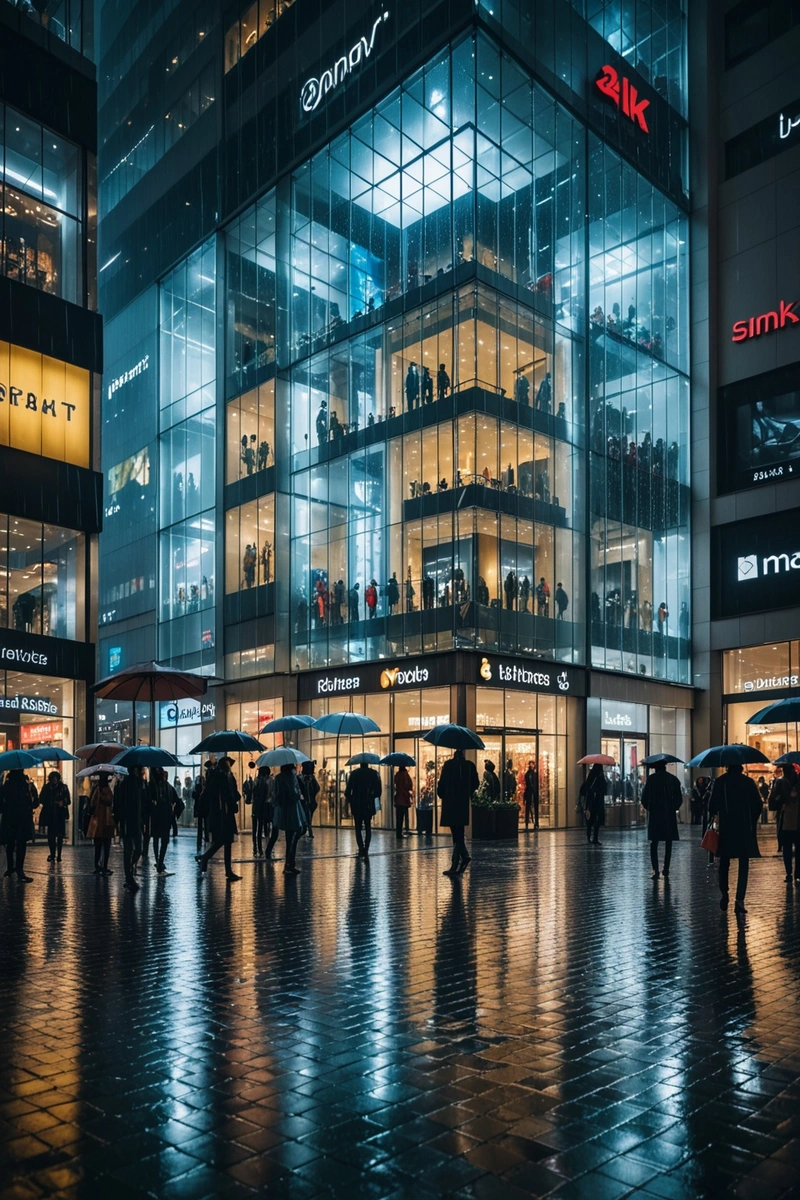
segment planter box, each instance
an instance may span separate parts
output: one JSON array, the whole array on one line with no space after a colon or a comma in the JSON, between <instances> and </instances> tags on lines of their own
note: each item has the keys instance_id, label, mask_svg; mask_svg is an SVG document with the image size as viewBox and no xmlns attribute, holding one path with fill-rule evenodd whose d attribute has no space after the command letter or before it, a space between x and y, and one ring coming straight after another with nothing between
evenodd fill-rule
<instances>
[{"instance_id":1,"label":"planter box","mask_svg":"<svg viewBox=\"0 0 800 1200\"><path fill-rule=\"evenodd\" d=\"M416 807L416 825L417 833L431 835L433 831L433 807Z\"/></svg>"},{"instance_id":2,"label":"planter box","mask_svg":"<svg viewBox=\"0 0 800 1200\"><path fill-rule=\"evenodd\" d=\"M517 805L499 808L484 808L477 806L473 806L471 812L471 830L473 839L484 840L505 840L516 839L518 835L519 809Z\"/></svg>"}]
</instances>

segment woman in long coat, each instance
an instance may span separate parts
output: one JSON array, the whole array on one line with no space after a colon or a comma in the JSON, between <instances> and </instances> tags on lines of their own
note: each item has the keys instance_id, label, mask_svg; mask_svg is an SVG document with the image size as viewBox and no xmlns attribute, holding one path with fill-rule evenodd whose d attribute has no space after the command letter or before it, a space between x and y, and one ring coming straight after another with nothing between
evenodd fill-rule
<instances>
[{"instance_id":1,"label":"woman in long coat","mask_svg":"<svg viewBox=\"0 0 800 1200\"><path fill-rule=\"evenodd\" d=\"M413 802L413 781L406 767L402 765L396 773L393 780L395 813L396 819L396 834L398 838L402 838L404 825L408 834L408 814Z\"/></svg>"},{"instance_id":2,"label":"woman in long coat","mask_svg":"<svg viewBox=\"0 0 800 1200\"><path fill-rule=\"evenodd\" d=\"M586 822L587 841L599 844L599 827L605 824L605 798L608 786L602 766L596 763L591 768L589 773L580 790L580 795L583 800L583 809Z\"/></svg>"},{"instance_id":3,"label":"woman in long coat","mask_svg":"<svg viewBox=\"0 0 800 1200\"><path fill-rule=\"evenodd\" d=\"M207 821L211 836L211 845L204 853L195 856L202 874L206 872L210 858L222 847L223 848L226 877L229 882L238 881L241 877L232 871L231 848L238 831L236 817L239 807L239 791L231 770L232 760L225 756L215 768L209 771L203 797L207 803Z\"/></svg>"},{"instance_id":4,"label":"woman in long coat","mask_svg":"<svg viewBox=\"0 0 800 1200\"><path fill-rule=\"evenodd\" d=\"M98 782L94 788L89 799L90 818L87 830L87 837L94 840L94 873L109 876L113 873L108 867L111 842L114 831L113 802L113 792L110 785L111 777L110 773L101 771Z\"/></svg>"},{"instance_id":5,"label":"woman in long coat","mask_svg":"<svg viewBox=\"0 0 800 1200\"><path fill-rule=\"evenodd\" d=\"M650 843L650 851L653 879L659 879L658 842L665 841L663 879L668 880L673 840L679 840L677 820L677 811L682 803L682 793L678 779L667 771L665 763L658 763L646 783L642 794L641 803L648 814L648 827L647 832Z\"/></svg>"},{"instance_id":6,"label":"woman in long coat","mask_svg":"<svg viewBox=\"0 0 800 1200\"><path fill-rule=\"evenodd\" d=\"M296 875L300 873L295 864L296 847L301 833L306 825L302 794L294 764L284 764L274 781L272 801L273 805L273 827L266 851L266 857L270 858L280 830L285 831L286 845L286 855L284 869L284 875Z\"/></svg>"},{"instance_id":7,"label":"woman in long coat","mask_svg":"<svg viewBox=\"0 0 800 1200\"><path fill-rule=\"evenodd\" d=\"M59 772L54 770L50 772L47 783L43 787L40 794L40 801L42 808L42 821L47 827L49 850L48 863L61 862L63 841L66 834L66 824L70 802L70 793Z\"/></svg>"},{"instance_id":8,"label":"woman in long coat","mask_svg":"<svg viewBox=\"0 0 800 1200\"><path fill-rule=\"evenodd\" d=\"M173 786L169 781L163 767L152 767L150 774L150 780L148 787L150 826L157 871L160 875L165 872L165 856L169 843L178 796Z\"/></svg>"},{"instance_id":9,"label":"woman in long coat","mask_svg":"<svg viewBox=\"0 0 800 1200\"><path fill-rule=\"evenodd\" d=\"M440 825L450 827L453 843L451 866L442 873L452 877L463 874L471 860L465 844L465 829L470 821L470 808L471 798L479 786L477 770L473 763L466 759L462 750L456 750L454 756L443 764L437 788L437 795L442 801Z\"/></svg>"},{"instance_id":10,"label":"woman in long coat","mask_svg":"<svg viewBox=\"0 0 800 1200\"><path fill-rule=\"evenodd\" d=\"M15 874L21 882L31 882L32 878L24 874L24 865L27 843L34 838L33 806L29 784L23 770L9 770L0 791L0 840L6 845L7 861L6 877Z\"/></svg>"},{"instance_id":11,"label":"woman in long coat","mask_svg":"<svg viewBox=\"0 0 800 1200\"><path fill-rule=\"evenodd\" d=\"M749 859L760 857L757 839L757 824L762 810L762 802L755 782L743 773L742 765L728 766L725 773L715 780L709 804L709 814L711 818L717 817L719 826L719 886L721 894L720 907L725 911L729 902L729 871L731 858L738 858L739 866L734 912L745 913L744 903L749 873Z\"/></svg>"}]
</instances>

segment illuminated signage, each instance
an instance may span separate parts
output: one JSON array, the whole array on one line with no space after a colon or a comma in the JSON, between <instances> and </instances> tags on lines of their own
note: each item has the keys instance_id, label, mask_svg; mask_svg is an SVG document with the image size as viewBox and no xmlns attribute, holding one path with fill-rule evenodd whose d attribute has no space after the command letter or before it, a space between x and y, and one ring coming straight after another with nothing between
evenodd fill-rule
<instances>
[{"instance_id":1,"label":"illuminated signage","mask_svg":"<svg viewBox=\"0 0 800 1200\"><path fill-rule=\"evenodd\" d=\"M344 693L358 690L361 685L361 681L360 676L343 677L327 676L317 679L317 695L324 695L338 693Z\"/></svg>"},{"instance_id":2,"label":"illuminated signage","mask_svg":"<svg viewBox=\"0 0 800 1200\"><path fill-rule=\"evenodd\" d=\"M417 665L412 668L403 669L396 667L386 668L381 671L380 684L382 689L398 688L404 686L426 683L429 678L429 672L427 668Z\"/></svg>"},{"instance_id":3,"label":"illuminated signage","mask_svg":"<svg viewBox=\"0 0 800 1200\"><path fill-rule=\"evenodd\" d=\"M651 102L647 99L640 99L636 86L625 76L620 77L618 71L612 66L604 64L595 83L595 87L645 133L650 133L644 113Z\"/></svg>"},{"instance_id":4,"label":"illuminated signage","mask_svg":"<svg viewBox=\"0 0 800 1200\"><path fill-rule=\"evenodd\" d=\"M90 376L88 371L41 354L0 341L0 444L84 467L89 466Z\"/></svg>"},{"instance_id":5,"label":"illuminated signage","mask_svg":"<svg viewBox=\"0 0 800 1200\"><path fill-rule=\"evenodd\" d=\"M215 720L216 714L216 704L212 701L182 700L173 702L162 702L160 709L160 728L164 728L199 724L203 721Z\"/></svg>"},{"instance_id":6,"label":"illuminated signage","mask_svg":"<svg viewBox=\"0 0 800 1200\"><path fill-rule=\"evenodd\" d=\"M800 323L800 316L794 310L797 300L789 302L781 300L779 306L779 310L773 310L745 320L736 321L732 328L732 342L742 342L785 327L788 323L793 325Z\"/></svg>"},{"instance_id":7,"label":"illuminated signage","mask_svg":"<svg viewBox=\"0 0 800 1200\"><path fill-rule=\"evenodd\" d=\"M390 13L385 11L375 19L369 36L363 35L351 48L347 54L343 55L329 68L322 73L319 78L311 77L303 84L300 93L300 105L303 113L309 114L315 111L324 97L343 82L351 74L369 58L373 50L376 34L380 26L389 20Z\"/></svg>"},{"instance_id":8,"label":"illuminated signage","mask_svg":"<svg viewBox=\"0 0 800 1200\"><path fill-rule=\"evenodd\" d=\"M800 570L800 551L795 551L791 553L785 552L762 556L755 554L737 556L737 583L750 582L759 578L760 573L765 577L771 575L776 575L794 570Z\"/></svg>"},{"instance_id":9,"label":"illuminated signage","mask_svg":"<svg viewBox=\"0 0 800 1200\"><path fill-rule=\"evenodd\" d=\"M46 744L63 738L63 725L61 721L42 724L20 726L20 745L29 745Z\"/></svg>"},{"instance_id":10,"label":"illuminated signage","mask_svg":"<svg viewBox=\"0 0 800 1200\"><path fill-rule=\"evenodd\" d=\"M2 659L20 665L30 665L47 667L48 663L48 655L37 651L23 649L14 647L2 646L0 649L0 659Z\"/></svg>"},{"instance_id":11,"label":"illuminated signage","mask_svg":"<svg viewBox=\"0 0 800 1200\"><path fill-rule=\"evenodd\" d=\"M712 529L711 581L712 619L723 619L752 613L788 609L800 603L800 507L721 525Z\"/></svg>"},{"instance_id":12,"label":"illuminated signage","mask_svg":"<svg viewBox=\"0 0 800 1200\"><path fill-rule=\"evenodd\" d=\"M628 704L606 699L601 699L601 728L605 730L634 730L641 732L647 732L647 706L639 704Z\"/></svg>"},{"instance_id":13,"label":"illuminated signage","mask_svg":"<svg viewBox=\"0 0 800 1200\"><path fill-rule=\"evenodd\" d=\"M784 688L795 687L800 683L800 676L796 675L783 675L785 676L757 677L754 679L748 679L743 682L743 691L748 692L775 690Z\"/></svg>"},{"instance_id":14,"label":"illuminated signage","mask_svg":"<svg viewBox=\"0 0 800 1200\"><path fill-rule=\"evenodd\" d=\"M47 698L15 694L11 695L0 696L0 709L29 713L39 713L45 715L57 715L58 707Z\"/></svg>"},{"instance_id":15,"label":"illuminated signage","mask_svg":"<svg viewBox=\"0 0 800 1200\"><path fill-rule=\"evenodd\" d=\"M538 690L568 693L572 688L572 681L567 671L541 665L529 666L515 661L491 660L487 657L482 657L478 665L478 675L481 680Z\"/></svg>"},{"instance_id":16,"label":"illuminated signage","mask_svg":"<svg viewBox=\"0 0 800 1200\"><path fill-rule=\"evenodd\" d=\"M146 355L131 368L127 370L112 380L107 389L107 396L110 401L115 392L135 378L139 376L149 369L149 354Z\"/></svg>"},{"instance_id":17,"label":"illuminated signage","mask_svg":"<svg viewBox=\"0 0 800 1200\"><path fill-rule=\"evenodd\" d=\"M782 140L788 138L791 134L793 129L800 126L800 116L793 119L789 117L785 117L782 112L779 117L779 135Z\"/></svg>"}]
</instances>

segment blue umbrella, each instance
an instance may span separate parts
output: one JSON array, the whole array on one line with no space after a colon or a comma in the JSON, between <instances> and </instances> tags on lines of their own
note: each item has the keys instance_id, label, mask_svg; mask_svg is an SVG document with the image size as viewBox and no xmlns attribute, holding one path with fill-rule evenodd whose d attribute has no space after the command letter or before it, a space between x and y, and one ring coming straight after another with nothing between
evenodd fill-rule
<instances>
[{"instance_id":1,"label":"blue umbrella","mask_svg":"<svg viewBox=\"0 0 800 1200\"><path fill-rule=\"evenodd\" d=\"M468 728L453 724L444 724L435 726L424 735L424 740L434 745L446 748L467 750L472 749L485 749L485 744L478 734Z\"/></svg>"},{"instance_id":2,"label":"blue umbrella","mask_svg":"<svg viewBox=\"0 0 800 1200\"><path fill-rule=\"evenodd\" d=\"M788 697L771 703L746 720L746 724L785 723L793 723L800 722L800 697Z\"/></svg>"},{"instance_id":3,"label":"blue umbrella","mask_svg":"<svg viewBox=\"0 0 800 1200\"><path fill-rule=\"evenodd\" d=\"M774 765L778 766L789 765L800 765L800 752L796 751L791 751L785 753L774 760Z\"/></svg>"},{"instance_id":4,"label":"blue umbrella","mask_svg":"<svg viewBox=\"0 0 800 1200\"><path fill-rule=\"evenodd\" d=\"M153 767L158 766L180 766L180 762L175 755L163 748L145 745L126 748L111 761L115 764L128 768L135 766Z\"/></svg>"},{"instance_id":5,"label":"blue umbrella","mask_svg":"<svg viewBox=\"0 0 800 1200\"><path fill-rule=\"evenodd\" d=\"M314 720L312 727L321 732L332 734L336 736L362 736L367 733L380 732L380 727L375 721L368 717L358 713L348 712L340 712L338 713L331 713Z\"/></svg>"},{"instance_id":6,"label":"blue umbrella","mask_svg":"<svg viewBox=\"0 0 800 1200\"><path fill-rule=\"evenodd\" d=\"M12 750L0 753L0 772L17 769L22 769L40 766L42 761L27 751L19 750Z\"/></svg>"},{"instance_id":7,"label":"blue umbrella","mask_svg":"<svg viewBox=\"0 0 800 1200\"><path fill-rule=\"evenodd\" d=\"M29 753L37 759L39 763L50 762L79 761L78 757L75 756L60 747L45 746L30 748Z\"/></svg>"},{"instance_id":8,"label":"blue umbrella","mask_svg":"<svg viewBox=\"0 0 800 1200\"><path fill-rule=\"evenodd\" d=\"M385 765L401 767L416 766L416 760L410 755L401 751L395 751L384 756L380 761L381 765Z\"/></svg>"},{"instance_id":9,"label":"blue umbrella","mask_svg":"<svg viewBox=\"0 0 800 1200\"><path fill-rule=\"evenodd\" d=\"M346 765L358 765L362 764L375 765L380 764L381 760L380 756L376 753L367 751L362 751L352 756L347 760Z\"/></svg>"},{"instance_id":10,"label":"blue umbrella","mask_svg":"<svg viewBox=\"0 0 800 1200\"><path fill-rule=\"evenodd\" d=\"M210 753L240 753L253 750L262 751L266 748L254 737L242 731L236 730L224 730L210 734L194 747L190 752L191 754Z\"/></svg>"},{"instance_id":11,"label":"blue umbrella","mask_svg":"<svg viewBox=\"0 0 800 1200\"><path fill-rule=\"evenodd\" d=\"M314 725L314 718L308 715L300 714L291 714L268 721L260 731L261 734L273 733L290 732L309 727Z\"/></svg>"},{"instance_id":12,"label":"blue umbrella","mask_svg":"<svg viewBox=\"0 0 800 1200\"><path fill-rule=\"evenodd\" d=\"M685 765L690 768L709 767L726 767L732 765L740 765L766 763L770 762L767 756L757 749L743 744L731 744L712 747L698 753Z\"/></svg>"}]
</instances>

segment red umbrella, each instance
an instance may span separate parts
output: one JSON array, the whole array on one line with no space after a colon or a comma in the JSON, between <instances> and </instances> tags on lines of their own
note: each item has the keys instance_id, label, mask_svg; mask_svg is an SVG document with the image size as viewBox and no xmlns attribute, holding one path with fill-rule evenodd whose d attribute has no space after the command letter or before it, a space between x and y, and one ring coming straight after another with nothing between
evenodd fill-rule
<instances>
[{"instance_id":1,"label":"red umbrella","mask_svg":"<svg viewBox=\"0 0 800 1200\"><path fill-rule=\"evenodd\" d=\"M111 742L99 742L85 745L79 748L76 753L79 758L84 759L91 765L101 763L108 763L126 748L122 744Z\"/></svg>"},{"instance_id":2,"label":"red umbrella","mask_svg":"<svg viewBox=\"0 0 800 1200\"><path fill-rule=\"evenodd\" d=\"M616 764L616 760L611 756L604 754L588 754L578 761L578 765L593 765L598 764L606 766L612 766Z\"/></svg>"}]
</instances>

